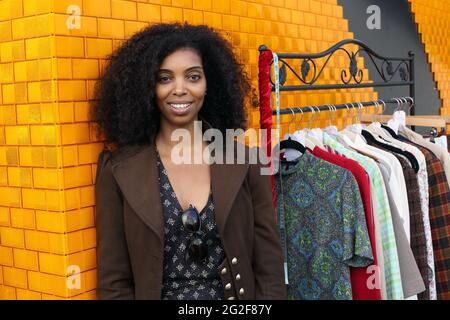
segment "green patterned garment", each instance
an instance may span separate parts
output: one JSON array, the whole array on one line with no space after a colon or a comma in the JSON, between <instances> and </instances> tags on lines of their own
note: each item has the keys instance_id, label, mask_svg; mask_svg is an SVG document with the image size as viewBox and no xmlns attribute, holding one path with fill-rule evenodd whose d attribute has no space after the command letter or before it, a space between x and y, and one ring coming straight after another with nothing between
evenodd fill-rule
<instances>
[{"instance_id":1,"label":"green patterned garment","mask_svg":"<svg viewBox=\"0 0 450 320\"><path fill-rule=\"evenodd\" d=\"M317 300L352 300L352 292L349 267L366 267L374 261L362 202L359 189L356 181L352 174L347 170L327 162L306 152L297 163L286 168L285 164L281 163L279 172L275 177L278 222L284 207L287 244L288 278L289 276L288 299ZM280 174L282 174L282 189L280 183Z\"/></svg>"}]
</instances>

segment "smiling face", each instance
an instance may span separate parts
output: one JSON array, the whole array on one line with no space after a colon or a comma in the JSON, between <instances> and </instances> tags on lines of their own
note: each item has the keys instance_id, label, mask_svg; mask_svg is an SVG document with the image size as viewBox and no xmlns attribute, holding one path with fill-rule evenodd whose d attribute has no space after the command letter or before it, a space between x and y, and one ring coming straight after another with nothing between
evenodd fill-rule
<instances>
[{"instance_id":1,"label":"smiling face","mask_svg":"<svg viewBox=\"0 0 450 320\"><path fill-rule=\"evenodd\" d=\"M166 122L178 127L186 126L198 119L197 115L203 105L206 88L206 80L200 55L194 49L184 48L176 51L166 57L161 65L157 76L156 95L158 107L161 113L161 123Z\"/></svg>"}]
</instances>

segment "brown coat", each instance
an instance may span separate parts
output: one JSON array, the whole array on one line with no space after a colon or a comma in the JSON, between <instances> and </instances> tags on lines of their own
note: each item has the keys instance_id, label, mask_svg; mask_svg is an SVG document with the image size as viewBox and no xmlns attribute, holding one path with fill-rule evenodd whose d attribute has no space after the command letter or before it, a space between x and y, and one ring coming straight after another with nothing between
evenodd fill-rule
<instances>
[{"instance_id":1,"label":"brown coat","mask_svg":"<svg viewBox=\"0 0 450 320\"><path fill-rule=\"evenodd\" d=\"M164 225L156 161L156 151L153 143L141 146L136 145L124 147L118 154L104 151L100 154L97 168L96 187L97 265L97 299L161 299L163 276ZM223 262L219 271L224 287L229 289L225 290L225 299L286 299L283 269L283 260L278 230L276 224L276 214L273 206L270 176L260 175L260 164L221 164L215 163L210 166L212 189L216 221L227 258Z\"/></svg>"}]
</instances>

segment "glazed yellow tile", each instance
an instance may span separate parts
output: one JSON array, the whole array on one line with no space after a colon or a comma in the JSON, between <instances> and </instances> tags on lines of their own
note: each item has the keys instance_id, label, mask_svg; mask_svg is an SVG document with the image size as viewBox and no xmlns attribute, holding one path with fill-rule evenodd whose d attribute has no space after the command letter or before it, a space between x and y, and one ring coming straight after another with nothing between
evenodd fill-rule
<instances>
[{"instance_id":1,"label":"glazed yellow tile","mask_svg":"<svg viewBox=\"0 0 450 320\"><path fill-rule=\"evenodd\" d=\"M90 59L74 59L72 60L73 72L73 78L76 79L97 79L99 76L99 65L98 60Z\"/></svg>"},{"instance_id":2,"label":"glazed yellow tile","mask_svg":"<svg viewBox=\"0 0 450 320\"><path fill-rule=\"evenodd\" d=\"M79 252L84 250L83 245L83 231L77 231L73 232L67 233L66 241L67 249L67 253L69 254Z\"/></svg>"},{"instance_id":3,"label":"glazed yellow tile","mask_svg":"<svg viewBox=\"0 0 450 320\"><path fill-rule=\"evenodd\" d=\"M42 300L42 295L41 293L29 290L21 289L22 288L17 288L16 290L17 296L17 300Z\"/></svg>"},{"instance_id":4,"label":"glazed yellow tile","mask_svg":"<svg viewBox=\"0 0 450 320\"><path fill-rule=\"evenodd\" d=\"M6 165L13 166L17 166L19 161L18 160L18 148L16 147L5 147L3 153L4 151L4 159L1 160L5 160L4 164Z\"/></svg>"},{"instance_id":5,"label":"glazed yellow tile","mask_svg":"<svg viewBox=\"0 0 450 320\"><path fill-rule=\"evenodd\" d=\"M62 103L58 103L59 117L59 123L70 123L74 122L74 117L73 102L60 102Z\"/></svg>"},{"instance_id":6,"label":"glazed yellow tile","mask_svg":"<svg viewBox=\"0 0 450 320\"><path fill-rule=\"evenodd\" d=\"M46 37L37 38L29 39L25 39L26 55L26 59L50 58L55 55L55 46L54 38L50 36ZM60 47L56 47L58 50L62 50Z\"/></svg>"},{"instance_id":7,"label":"glazed yellow tile","mask_svg":"<svg viewBox=\"0 0 450 320\"><path fill-rule=\"evenodd\" d=\"M72 144L85 143L89 142L89 125L86 123L79 123L75 124L65 124L61 125L62 143L63 145Z\"/></svg>"},{"instance_id":8,"label":"glazed yellow tile","mask_svg":"<svg viewBox=\"0 0 450 320\"><path fill-rule=\"evenodd\" d=\"M100 18L102 19L98 19L98 36L101 38L117 38L121 39L124 38L124 22L123 20L111 19L104 19Z\"/></svg>"},{"instance_id":9,"label":"glazed yellow tile","mask_svg":"<svg viewBox=\"0 0 450 320\"><path fill-rule=\"evenodd\" d=\"M117 19L132 20L136 20L137 18L137 9L136 2L134 1L115 0L111 0L112 17Z\"/></svg>"},{"instance_id":10,"label":"glazed yellow tile","mask_svg":"<svg viewBox=\"0 0 450 320\"><path fill-rule=\"evenodd\" d=\"M69 13L68 12L68 8L71 6L79 7L81 14L84 14L83 5L83 0L56 0L58 1L53 1L53 3L51 3L52 7L52 12L65 14L72 14L73 11L69 11ZM106 3L102 3L100 4L104 4Z\"/></svg>"},{"instance_id":11,"label":"glazed yellow tile","mask_svg":"<svg viewBox=\"0 0 450 320\"><path fill-rule=\"evenodd\" d=\"M93 144L83 144L78 146L78 156L79 164L88 164L92 163L97 160L95 159L94 161L94 157Z\"/></svg>"},{"instance_id":12,"label":"glazed yellow tile","mask_svg":"<svg viewBox=\"0 0 450 320\"><path fill-rule=\"evenodd\" d=\"M182 19L182 9L180 8L170 7L166 6L162 6L161 9L161 15L162 21L166 22L170 22L181 21Z\"/></svg>"},{"instance_id":13,"label":"glazed yellow tile","mask_svg":"<svg viewBox=\"0 0 450 320\"><path fill-rule=\"evenodd\" d=\"M33 180L35 188L50 189L59 189L60 185L62 181L62 173L60 169L33 168Z\"/></svg>"},{"instance_id":14,"label":"glazed yellow tile","mask_svg":"<svg viewBox=\"0 0 450 320\"><path fill-rule=\"evenodd\" d=\"M28 80L37 81L38 79L38 75L36 71L31 75L31 79L29 79L30 77L27 72L27 66L28 62L24 61L25 62L18 62L14 63L14 77L15 81L20 82L26 81ZM35 68L38 62L37 61L33 61ZM11 81L3 81L6 82L13 82ZM0 69L2 68L0 64Z\"/></svg>"},{"instance_id":15,"label":"glazed yellow tile","mask_svg":"<svg viewBox=\"0 0 450 320\"><path fill-rule=\"evenodd\" d=\"M6 285L2 285L1 287L0 285L0 300L16 300L16 288L7 286Z\"/></svg>"},{"instance_id":16,"label":"glazed yellow tile","mask_svg":"<svg viewBox=\"0 0 450 320\"><path fill-rule=\"evenodd\" d=\"M96 37L98 36L97 23L97 18L92 17L80 16L77 15L69 16L66 14L54 14L53 19L54 27L54 31L56 35L61 35L70 36L68 35L77 36L83 36Z\"/></svg>"},{"instance_id":17,"label":"glazed yellow tile","mask_svg":"<svg viewBox=\"0 0 450 320\"><path fill-rule=\"evenodd\" d=\"M53 79L63 80L64 79L72 79L72 59L68 58L54 58L56 59L52 59L51 67L50 71L52 74Z\"/></svg>"},{"instance_id":18,"label":"glazed yellow tile","mask_svg":"<svg viewBox=\"0 0 450 320\"><path fill-rule=\"evenodd\" d=\"M81 207L80 202L80 188L76 188L72 189L66 190L64 192L64 200L65 210L71 210L78 209Z\"/></svg>"},{"instance_id":19,"label":"glazed yellow tile","mask_svg":"<svg viewBox=\"0 0 450 320\"><path fill-rule=\"evenodd\" d=\"M55 47L54 52L57 57L69 57L71 58L84 57L85 52L84 45L84 40L82 37L64 36L54 36L54 43Z\"/></svg>"},{"instance_id":20,"label":"glazed yellow tile","mask_svg":"<svg viewBox=\"0 0 450 320\"><path fill-rule=\"evenodd\" d=\"M90 228L82 230L83 248L85 250L93 248L97 247L96 246L96 228L94 227L92 228Z\"/></svg>"},{"instance_id":21,"label":"glazed yellow tile","mask_svg":"<svg viewBox=\"0 0 450 320\"><path fill-rule=\"evenodd\" d=\"M203 12L201 11L185 9L183 9L183 20L195 25L205 24L204 23ZM231 26L231 18L228 22L230 26L230 27L226 29L232 29Z\"/></svg>"},{"instance_id":22,"label":"glazed yellow tile","mask_svg":"<svg viewBox=\"0 0 450 320\"><path fill-rule=\"evenodd\" d=\"M24 248L24 230L15 228L4 227L0 227L0 234L1 242L2 246L14 247L15 248ZM2 191L0 188L0 195Z\"/></svg>"},{"instance_id":23,"label":"glazed yellow tile","mask_svg":"<svg viewBox=\"0 0 450 320\"><path fill-rule=\"evenodd\" d=\"M0 104L0 125L15 125L16 123L16 114L14 105L5 105L1 106Z\"/></svg>"},{"instance_id":24,"label":"glazed yellow tile","mask_svg":"<svg viewBox=\"0 0 450 320\"><path fill-rule=\"evenodd\" d=\"M65 207L64 200L64 191L48 190L45 191L46 203L46 210L55 211L57 212L66 210L67 208Z\"/></svg>"},{"instance_id":25,"label":"glazed yellow tile","mask_svg":"<svg viewBox=\"0 0 450 320\"><path fill-rule=\"evenodd\" d=\"M212 9L212 4L213 0L192 0L192 5L194 9L198 10L207 11L211 11ZM233 4L233 0L231 1ZM236 2L235 0L234 2Z\"/></svg>"},{"instance_id":26,"label":"glazed yellow tile","mask_svg":"<svg viewBox=\"0 0 450 320\"><path fill-rule=\"evenodd\" d=\"M0 226L5 226L9 227L10 225L10 208L0 206ZM6 173L4 176L6 177Z\"/></svg>"},{"instance_id":27,"label":"glazed yellow tile","mask_svg":"<svg viewBox=\"0 0 450 320\"><path fill-rule=\"evenodd\" d=\"M30 142L30 136L28 126L6 126L5 129L6 144L11 145L28 145Z\"/></svg>"},{"instance_id":28,"label":"glazed yellow tile","mask_svg":"<svg viewBox=\"0 0 450 320\"><path fill-rule=\"evenodd\" d=\"M30 230L25 230L25 246L27 250L29 250L41 252L49 252L49 233Z\"/></svg>"},{"instance_id":29,"label":"glazed yellow tile","mask_svg":"<svg viewBox=\"0 0 450 320\"><path fill-rule=\"evenodd\" d=\"M38 68L37 66L38 72L38 76L39 80L52 80L53 74L53 61L56 59L40 59L38 62ZM27 63L27 73L28 75L33 74L34 70L33 64L29 63L28 65Z\"/></svg>"},{"instance_id":30,"label":"glazed yellow tile","mask_svg":"<svg viewBox=\"0 0 450 320\"><path fill-rule=\"evenodd\" d=\"M240 17L240 24L241 32L251 33L255 33L256 31L256 25L255 20L243 17Z\"/></svg>"},{"instance_id":31,"label":"glazed yellow tile","mask_svg":"<svg viewBox=\"0 0 450 320\"><path fill-rule=\"evenodd\" d=\"M38 254L37 252L24 249L18 249L14 248L13 250L14 262L14 266L18 268L29 270L38 271L39 269L39 265Z\"/></svg>"},{"instance_id":32,"label":"glazed yellow tile","mask_svg":"<svg viewBox=\"0 0 450 320\"><path fill-rule=\"evenodd\" d=\"M22 16L23 8L22 4L22 0L9 0L5 1L1 1L0 4L0 20L8 20L20 17Z\"/></svg>"},{"instance_id":33,"label":"glazed yellow tile","mask_svg":"<svg viewBox=\"0 0 450 320\"><path fill-rule=\"evenodd\" d=\"M93 207L86 207L79 209L66 212L67 232L79 231L80 230L92 227L95 225L94 212Z\"/></svg>"},{"instance_id":34,"label":"glazed yellow tile","mask_svg":"<svg viewBox=\"0 0 450 320\"><path fill-rule=\"evenodd\" d=\"M5 104L26 103L27 101L27 88L26 83L18 83L16 84L5 84L2 86L3 102Z\"/></svg>"},{"instance_id":35,"label":"glazed yellow tile","mask_svg":"<svg viewBox=\"0 0 450 320\"><path fill-rule=\"evenodd\" d=\"M28 271L28 277L29 289L40 292L55 295L61 297L66 297L67 295L66 277L64 277L31 271Z\"/></svg>"},{"instance_id":36,"label":"glazed yellow tile","mask_svg":"<svg viewBox=\"0 0 450 320\"><path fill-rule=\"evenodd\" d=\"M85 186L90 185L92 182L91 172L91 168L90 164L85 166L80 166L71 168L67 168L63 169L64 183L64 188L71 188Z\"/></svg>"},{"instance_id":37,"label":"glazed yellow tile","mask_svg":"<svg viewBox=\"0 0 450 320\"><path fill-rule=\"evenodd\" d=\"M78 155L77 146L63 146L62 149L63 165L64 167L69 166L76 166L78 163Z\"/></svg>"},{"instance_id":38,"label":"glazed yellow tile","mask_svg":"<svg viewBox=\"0 0 450 320\"><path fill-rule=\"evenodd\" d=\"M53 5L53 1L31 0L23 0L23 11L25 16L38 15L47 13L52 11ZM57 2L60 0L56 1Z\"/></svg>"},{"instance_id":39,"label":"glazed yellow tile","mask_svg":"<svg viewBox=\"0 0 450 320\"><path fill-rule=\"evenodd\" d=\"M94 186L87 186L89 187L84 187L80 188L80 201L81 207L91 206L95 205L95 195Z\"/></svg>"},{"instance_id":40,"label":"glazed yellow tile","mask_svg":"<svg viewBox=\"0 0 450 320\"><path fill-rule=\"evenodd\" d=\"M0 60L3 62L7 62L21 60L25 59L25 46L23 42L24 41L18 40L20 41L10 41L2 43L0 43Z\"/></svg>"},{"instance_id":41,"label":"glazed yellow tile","mask_svg":"<svg viewBox=\"0 0 450 320\"><path fill-rule=\"evenodd\" d=\"M56 82L52 81L42 81L38 82L29 82L27 87L28 91L28 101L32 103L35 102L49 102L53 101L56 97Z\"/></svg>"},{"instance_id":42,"label":"glazed yellow tile","mask_svg":"<svg viewBox=\"0 0 450 320\"><path fill-rule=\"evenodd\" d=\"M0 245L0 265L5 266L12 266L14 265L13 254L13 248L8 247ZM0 231L1 233L1 228Z\"/></svg>"},{"instance_id":43,"label":"glazed yellow tile","mask_svg":"<svg viewBox=\"0 0 450 320\"><path fill-rule=\"evenodd\" d=\"M55 125L30 125L31 133L31 143L34 145L55 145L60 144L61 139L60 141L59 127Z\"/></svg>"},{"instance_id":44,"label":"glazed yellow tile","mask_svg":"<svg viewBox=\"0 0 450 320\"><path fill-rule=\"evenodd\" d=\"M11 41L12 39L12 26L11 21L3 21L5 22L0 22L0 43L3 42Z\"/></svg>"},{"instance_id":45,"label":"glazed yellow tile","mask_svg":"<svg viewBox=\"0 0 450 320\"><path fill-rule=\"evenodd\" d=\"M204 23L218 29L221 29L222 27L222 15L214 13L206 12L204 12Z\"/></svg>"},{"instance_id":46,"label":"glazed yellow tile","mask_svg":"<svg viewBox=\"0 0 450 320\"><path fill-rule=\"evenodd\" d=\"M84 0L83 3L83 15L95 17L111 17L111 0Z\"/></svg>"},{"instance_id":47,"label":"glazed yellow tile","mask_svg":"<svg viewBox=\"0 0 450 320\"><path fill-rule=\"evenodd\" d=\"M55 103L40 103L41 115L41 123L44 124L55 124L60 121L59 120L59 112L57 108L57 104Z\"/></svg>"},{"instance_id":48,"label":"glazed yellow tile","mask_svg":"<svg viewBox=\"0 0 450 320\"><path fill-rule=\"evenodd\" d=\"M79 267L81 272L83 272L89 270L95 269L96 265L96 249L90 249L88 250L87 250L72 254L68 255L68 265L74 265Z\"/></svg>"},{"instance_id":49,"label":"glazed yellow tile","mask_svg":"<svg viewBox=\"0 0 450 320\"><path fill-rule=\"evenodd\" d=\"M9 185L15 187L31 187L33 186L32 179L32 173L31 168L25 168L9 167L8 170L8 177Z\"/></svg>"},{"instance_id":50,"label":"glazed yellow tile","mask_svg":"<svg viewBox=\"0 0 450 320\"><path fill-rule=\"evenodd\" d=\"M5 83L9 83L14 81L14 70L13 63L4 63L0 64L0 84Z\"/></svg>"},{"instance_id":51,"label":"glazed yellow tile","mask_svg":"<svg viewBox=\"0 0 450 320\"><path fill-rule=\"evenodd\" d=\"M193 7L193 0L172 0L171 2L171 6L174 7L179 7L183 8L192 9Z\"/></svg>"},{"instance_id":52,"label":"glazed yellow tile","mask_svg":"<svg viewBox=\"0 0 450 320\"><path fill-rule=\"evenodd\" d=\"M112 51L112 42L111 40L103 39L92 39L88 38L87 40L86 38L86 58L104 58L108 53L109 55ZM79 56L83 58L83 55Z\"/></svg>"},{"instance_id":53,"label":"glazed yellow tile","mask_svg":"<svg viewBox=\"0 0 450 320\"><path fill-rule=\"evenodd\" d=\"M4 284L12 287L21 288L27 288L27 271L21 269L8 267L4 266L6 267L3 267L3 274Z\"/></svg>"},{"instance_id":54,"label":"glazed yellow tile","mask_svg":"<svg viewBox=\"0 0 450 320\"><path fill-rule=\"evenodd\" d=\"M96 270L92 270L82 273L82 278L84 281L84 288L85 290L93 293L92 290L96 288L97 283L97 279L96 274L97 276Z\"/></svg>"},{"instance_id":55,"label":"glazed yellow tile","mask_svg":"<svg viewBox=\"0 0 450 320\"><path fill-rule=\"evenodd\" d=\"M82 80L62 80L58 82L58 97L59 101L67 101L86 100L86 82Z\"/></svg>"},{"instance_id":56,"label":"glazed yellow tile","mask_svg":"<svg viewBox=\"0 0 450 320\"><path fill-rule=\"evenodd\" d=\"M86 292L82 294L78 295L72 297L71 300L96 300L96 290L93 290Z\"/></svg>"},{"instance_id":57,"label":"glazed yellow tile","mask_svg":"<svg viewBox=\"0 0 450 320\"><path fill-rule=\"evenodd\" d=\"M146 3L137 3L137 19L138 21L149 22L161 22L161 6L159 5L150 4Z\"/></svg>"},{"instance_id":58,"label":"glazed yellow tile","mask_svg":"<svg viewBox=\"0 0 450 320\"><path fill-rule=\"evenodd\" d=\"M65 255L61 255L46 253L39 253L39 271L44 273L62 276L66 275L67 262L67 258Z\"/></svg>"},{"instance_id":59,"label":"glazed yellow tile","mask_svg":"<svg viewBox=\"0 0 450 320\"><path fill-rule=\"evenodd\" d=\"M248 4L246 1L238 0L231 0L230 3L230 12L232 15L239 16L247 16L248 14ZM203 10L208 10L207 8L203 8Z\"/></svg>"},{"instance_id":60,"label":"glazed yellow tile","mask_svg":"<svg viewBox=\"0 0 450 320\"><path fill-rule=\"evenodd\" d=\"M33 189L22 188L22 190L23 204L22 202L23 208L46 210L46 201L45 190Z\"/></svg>"}]
</instances>

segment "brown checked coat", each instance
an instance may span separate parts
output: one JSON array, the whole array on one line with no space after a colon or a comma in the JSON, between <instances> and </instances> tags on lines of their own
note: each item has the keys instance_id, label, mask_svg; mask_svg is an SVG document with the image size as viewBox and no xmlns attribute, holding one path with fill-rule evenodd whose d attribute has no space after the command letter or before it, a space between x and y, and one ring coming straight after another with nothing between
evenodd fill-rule
<instances>
[{"instance_id":1,"label":"brown checked coat","mask_svg":"<svg viewBox=\"0 0 450 320\"><path fill-rule=\"evenodd\" d=\"M117 152L103 151L98 158L95 193L96 199L97 255L97 299L161 299L163 276L164 223L159 188L155 146L151 143L144 145L134 145L125 147ZM226 299L286 299L283 269L283 259L273 202L270 176L260 174L261 164L249 164L248 158L245 164L225 164L213 163L210 167L212 189L216 221L225 251L226 258L220 267L219 273L224 286Z\"/></svg>"}]
</instances>

